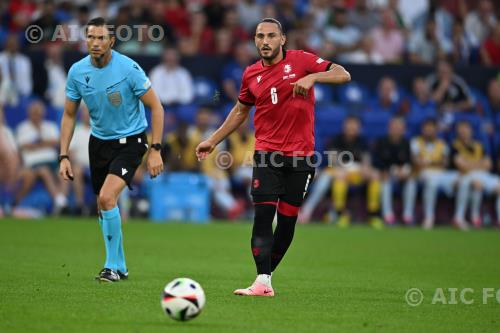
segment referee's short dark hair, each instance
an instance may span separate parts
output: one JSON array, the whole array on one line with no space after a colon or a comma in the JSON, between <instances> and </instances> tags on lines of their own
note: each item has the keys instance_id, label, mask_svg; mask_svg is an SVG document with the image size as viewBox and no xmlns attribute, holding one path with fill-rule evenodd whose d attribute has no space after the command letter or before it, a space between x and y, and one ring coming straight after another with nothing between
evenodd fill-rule
<instances>
[{"instance_id":1,"label":"referee's short dark hair","mask_svg":"<svg viewBox=\"0 0 500 333\"><path fill-rule=\"evenodd\" d=\"M101 26L105 26L108 30L109 31L109 35L112 36L114 35L114 31L113 26L108 24L108 22L105 18L101 17L97 17L90 19L87 23L85 29L85 34L87 34L88 28L88 27L93 26L97 26L97 27Z\"/></svg>"}]
</instances>

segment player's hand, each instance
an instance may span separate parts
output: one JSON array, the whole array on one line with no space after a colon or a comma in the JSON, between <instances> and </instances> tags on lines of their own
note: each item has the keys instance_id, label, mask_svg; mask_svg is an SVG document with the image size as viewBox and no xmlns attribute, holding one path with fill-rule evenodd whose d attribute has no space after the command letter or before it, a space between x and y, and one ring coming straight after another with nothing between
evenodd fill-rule
<instances>
[{"instance_id":1,"label":"player's hand","mask_svg":"<svg viewBox=\"0 0 500 333\"><path fill-rule=\"evenodd\" d=\"M297 95L301 95L302 96L307 97L309 89L313 87L314 83L314 79L309 75L308 75L291 84L292 86L293 84L293 98Z\"/></svg>"},{"instance_id":2,"label":"player's hand","mask_svg":"<svg viewBox=\"0 0 500 333\"><path fill-rule=\"evenodd\" d=\"M202 142L196 147L196 155L198 159L198 161L201 161L207 158L210 153L215 149L215 145L212 141L208 140L206 140Z\"/></svg>"},{"instance_id":3,"label":"player's hand","mask_svg":"<svg viewBox=\"0 0 500 333\"><path fill-rule=\"evenodd\" d=\"M155 150L151 149L150 153L149 153L147 161L147 165L148 171L151 177L151 178L155 178L157 176L162 172L164 167L163 162L160 151Z\"/></svg>"},{"instance_id":4,"label":"player's hand","mask_svg":"<svg viewBox=\"0 0 500 333\"><path fill-rule=\"evenodd\" d=\"M71 163L69 160L70 159L64 158L66 159L62 159L59 165L59 175L65 180L70 180L72 181L74 179L74 175L72 170Z\"/></svg>"}]
</instances>

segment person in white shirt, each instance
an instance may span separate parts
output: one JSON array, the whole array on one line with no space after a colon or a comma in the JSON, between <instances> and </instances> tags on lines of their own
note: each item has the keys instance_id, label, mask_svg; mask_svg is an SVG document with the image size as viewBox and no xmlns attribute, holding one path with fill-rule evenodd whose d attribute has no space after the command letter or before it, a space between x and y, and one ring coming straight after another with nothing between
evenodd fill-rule
<instances>
[{"instance_id":1,"label":"person in white shirt","mask_svg":"<svg viewBox=\"0 0 500 333\"><path fill-rule=\"evenodd\" d=\"M164 52L162 58L162 63L152 69L149 76L152 84L153 89L157 92L158 97L163 105L169 106L181 104L187 104L193 101L194 93L194 87L192 78L188 70L179 65L179 56L177 51L172 48L167 48Z\"/></svg>"},{"instance_id":2,"label":"person in white shirt","mask_svg":"<svg viewBox=\"0 0 500 333\"><path fill-rule=\"evenodd\" d=\"M59 141L59 131L56 123L50 121L44 120L45 112L45 107L43 103L39 101L33 101L28 108L28 119L19 124L16 131L16 137L23 163L23 168L20 173L21 185L19 190L16 194L14 206L18 205L21 201L31 190L37 179L41 179L54 201L54 214L59 212L67 205L67 199L55 177L58 166L58 152L57 148Z\"/></svg>"},{"instance_id":3,"label":"person in white shirt","mask_svg":"<svg viewBox=\"0 0 500 333\"><path fill-rule=\"evenodd\" d=\"M0 105L0 182L0 188L3 188L4 193L9 197L10 192L13 190L17 178L19 161L17 147L14 136L10 128L5 124L3 110ZM2 204L10 204L6 202L0 202L0 219L4 214Z\"/></svg>"},{"instance_id":4,"label":"person in white shirt","mask_svg":"<svg viewBox=\"0 0 500 333\"><path fill-rule=\"evenodd\" d=\"M17 34L9 34L7 38L4 51L0 53L0 70L2 73L2 80L7 80L13 88L13 92L18 96L27 96L31 95L33 86L32 77L32 70L31 63L28 57L20 53L19 52L19 42Z\"/></svg>"},{"instance_id":5,"label":"person in white shirt","mask_svg":"<svg viewBox=\"0 0 500 333\"><path fill-rule=\"evenodd\" d=\"M471 34L472 38L471 42L474 47L479 47L487 36L489 35L497 20L495 13L493 2L490 0L482 0L477 3L477 9L468 13L465 19L465 30Z\"/></svg>"},{"instance_id":6,"label":"person in white shirt","mask_svg":"<svg viewBox=\"0 0 500 333\"><path fill-rule=\"evenodd\" d=\"M80 121L76 126L70 146L70 156L72 163L72 167L74 179L73 182L64 184L72 185L75 196L76 209L75 213L81 213L85 208L85 174L89 172L90 165L88 151L89 140L91 132L90 125L90 118L87 106L82 102L80 106Z\"/></svg>"},{"instance_id":7,"label":"person in white shirt","mask_svg":"<svg viewBox=\"0 0 500 333\"><path fill-rule=\"evenodd\" d=\"M46 47L46 55L45 68L47 72L48 81L48 85L45 93L52 106L56 107L62 113L66 96L65 90L66 84L66 71L63 62L62 44L51 44Z\"/></svg>"}]
</instances>

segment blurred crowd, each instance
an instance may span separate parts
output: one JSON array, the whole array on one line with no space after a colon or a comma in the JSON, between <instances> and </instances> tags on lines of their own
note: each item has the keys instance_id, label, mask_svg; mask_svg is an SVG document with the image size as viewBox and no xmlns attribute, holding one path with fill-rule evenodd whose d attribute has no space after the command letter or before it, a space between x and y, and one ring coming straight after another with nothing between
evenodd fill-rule
<instances>
[{"instance_id":1,"label":"blurred crowd","mask_svg":"<svg viewBox=\"0 0 500 333\"><path fill-rule=\"evenodd\" d=\"M193 152L196 145L219 125L237 98L243 70L257 58L252 36L256 25L263 17L276 17L282 22L287 36L287 48L313 52L326 59L345 64L420 64L435 66L435 71L429 75L415 77L410 87L402 87L395 76L376 77L377 88L373 91L356 82L337 87L316 86L316 141L318 150L352 150L355 160L353 169L323 165L302 212L300 220L322 219L348 225L351 219L348 197L359 188L365 188L366 211L373 225L422 222L428 229L434 225L436 201L440 192L456 197L456 213L450 217L459 228L467 228L466 215L477 226L482 225L482 193L496 195L500 193L497 177L500 136L495 129L500 127L500 81L493 77L484 91L468 85L467 78L454 73L455 65L477 65L494 68L500 64L500 23L496 20L500 5L490 0L423 1L404 0L290 0L260 1L209 0L51 1L13 0L0 2L0 216L6 213L30 217L44 215L41 198L25 201L38 185L50 194L48 205L53 213L89 214L94 200L89 194L87 144L90 131L88 112L83 104L71 152L76 179L69 184L61 182L57 175L59 121L64 104L67 67L64 63L65 51L87 52L82 28L91 17L104 16L115 26L129 26L133 36L127 41L117 40L114 49L132 56L151 56L157 60L148 75L166 111L164 158L168 172L181 171L201 172L210 178L214 216L232 219L252 215L248 191L251 181L251 153L254 144L251 121L222 144L212 158L198 164ZM189 68L182 65L182 59L197 55L224 58L217 79L194 77ZM124 213L145 214L142 187L145 170L141 168L136 175L136 191L123 194ZM41 26L44 38L38 43L29 43L26 32L30 25ZM217 153L226 150L231 153L233 164L229 169L218 168ZM27 54L32 51L44 53L43 65L36 72ZM392 187L403 194L401 214L392 208ZM164 36L158 41L159 30L147 30L152 26L159 26ZM422 214L418 208L419 187L422 193ZM380 157L402 155L400 161ZM393 147L393 152L384 151L383 147ZM493 212L492 222L500 220ZM467 148L456 149L456 143Z\"/></svg>"},{"instance_id":2,"label":"blurred crowd","mask_svg":"<svg viewBox=\"0 0 500 333\"><path fill-rule=\"evenodd\" d=\"M120 35L133 37L127 42L117 40L116 49L128 54L160 55L165 46L176 47L183 56L198 54L225 56L233 55L237 44L242 41L251 41L256 24L264 17L275 17L281 21L288 36L288 48L298 48L320 54L323 58L334 59L347 63L406 63L432 64L441 59L447 59L455 64L473 64L500 65L500 23L496 21L500 6L491 0L423 0L419 1L405 0L250 0L243 1L229 0L99 0L95 1L85 0L72 1L56 0L11 0L0 3L0 44L4 43L9 33L18 33L24 47L39 48L52 40L64 42L64 49L77 49L85 51L84 36L81 32L87 21L92 17L101 16L109 20L116 28L123 25L131 28ZM33 24L43 29L43 41L31 45L25 38L25 29ZM157 29L148 34L148 25L161 27L162 33ZM160 32L163 37L158 42Z\"/></svg>"}]
</instances>

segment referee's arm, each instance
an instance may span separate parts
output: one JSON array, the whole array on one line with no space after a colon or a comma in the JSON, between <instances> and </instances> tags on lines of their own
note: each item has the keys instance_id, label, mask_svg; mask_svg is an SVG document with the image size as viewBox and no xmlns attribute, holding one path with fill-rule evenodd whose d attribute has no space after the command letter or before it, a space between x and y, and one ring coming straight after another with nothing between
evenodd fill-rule
<instances>
[{"instance_id":1,"label":"referee's arm","mask_svg":"<svg viewBox=\"0 0 500 333\"><path fill-rule=\"evenodd\" d=\"M81 100L74 100L66 98L64 107L64 111L61 122L60 145L60 156L67 156L69 153L69 148L73 135L77 117L77 111ZM65 180L69 180L73 178L73 174L71 166L68 159L62 159L60 165L60 174Z\"/></svg>"},{"instance_id":2,"label":"referee's arm","mask_svg":"<svg viewBox=\"0 0 500 333\"><path fill-rule=\"evenodd\" d=\"M155 92L152 88L149 88L148 91L141 96L140 99L144 105L150 108L151 112L152 140L152 144L159 143L161 144L163 136L164 115L164 111L160 101ZM153 149L149 153L147 165L150 175L154 177L160 174L163 170L163 162L161 156L160 151Z\"/></svg>"}]
</instances>

